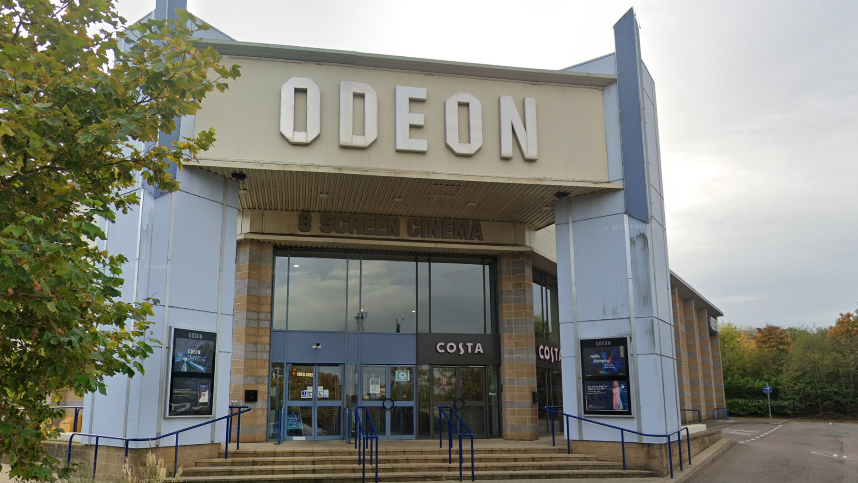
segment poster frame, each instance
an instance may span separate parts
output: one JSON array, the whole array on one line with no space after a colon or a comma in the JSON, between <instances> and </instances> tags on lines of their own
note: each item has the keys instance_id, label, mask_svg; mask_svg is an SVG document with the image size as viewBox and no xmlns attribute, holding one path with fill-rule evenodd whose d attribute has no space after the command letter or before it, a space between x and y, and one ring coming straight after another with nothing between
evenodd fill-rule
<instances>
[{"instance_id":1,"label":"poster frame","mask_svg":"<svg viewBox=\"0 0 858 483\"><path fill-rule=\"evenodd\" d=\"M579 340L581 380L581 398L583 414L589 416L620 418L634 418L634 393L631 382L632 366L633 362L629 348L630 343L628 335L617 337L604 337L583 339ZM612 410L595 410L589 409L587 398L588 382L606 382L608 381L617 381L625 383L628 396L628 407L622 411ZM626 363L625 375L607 375L601 376L587 375L587 359L585 355L588 348L601 347L621 347L625 354L624 358ZM603 345L598 342L607 343Z\"/></svg>"},{"instance_id":2,"label":"poster frame","mask_svg":"<svg viewBox=\"0 0 858 483\"><path fill-rule=\"evenodd\" d=\"M169 348L168 346L169 360L167 378L167 383L165 389L165 395L166 403L164 409L164 419L191 418L205 418L210 419L214 417L215 411L214 405L215 399L215 393L217 386L217 339L218 333L214 331L197 329L188 327L171 326L169 336ZM202 379L211 379L210 386L209 409L208 414L171 414L171 404L174 385L177 379L191 379L195 376L181 375L177 377L174 368L176 356L176 331L181 330L211 335L213 344L212 353L211 372L201 373L195 378Z\"/></svg>"}]
</instances>

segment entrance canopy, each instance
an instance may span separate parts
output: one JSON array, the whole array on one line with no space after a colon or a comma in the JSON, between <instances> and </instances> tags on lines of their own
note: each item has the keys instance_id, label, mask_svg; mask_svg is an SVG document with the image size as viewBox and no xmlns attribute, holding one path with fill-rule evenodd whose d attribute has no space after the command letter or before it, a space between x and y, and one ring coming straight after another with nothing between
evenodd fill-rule
<instances>
[{"instance_id":1,"label":"entrance canopy","mask_svg":"<svg viewBox=\"0 0 858 483\"><path fill-rule=\"evenodd\" d=\"M224 57L223 62L241 65L242 75L226 93L207 97L192 123L194 134L214 126L219 141L200 160L200 166L224 177L240 172L242 210L298 210L456 218L527 224L538 229L554 222L553 203L554 199L623 188L608 178L603 88L617 82L612 75L502 67L227 41L203 41L200 46L216 48Z\"/></svg>"}]
</instances>

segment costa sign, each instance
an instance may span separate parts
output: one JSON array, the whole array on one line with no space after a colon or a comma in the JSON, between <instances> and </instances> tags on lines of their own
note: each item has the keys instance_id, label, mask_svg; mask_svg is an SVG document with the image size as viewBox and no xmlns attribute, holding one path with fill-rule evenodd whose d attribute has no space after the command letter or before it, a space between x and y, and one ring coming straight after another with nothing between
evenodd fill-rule
<instances>
[{"instance_id":1,"label":"costa sign","mask_svg":"<svg viewBox=\"0 0 858 483\"><path fill-rule=\"evenodd\" d=\"M468 354L484 354L482 343L464 342L455 343L453 342L438 342L435 347L436 352L440 354L446 353L451 354L457 354L461 355Z\"/></svg>"},{"instance_id":2,"label":"costa sign","mask_svg":"<svg viewBox=\"0 0 858 483\"><path fill-rule=\"evenodd\" d=\"M555 363L560 362L560 349L556 347L552 347L544 345L539 345L537 349L537 357L541 360L545 361L549 363Z\"/></svg>"},{"instance_id":3,"label":"costa sign","mask_svg":"<svg viewBox=\"0 0 858 483\"><path fill-rule=\"evenodd\" d=\"M289 143L295 145L310 145L320 136L322 123L321 88L309 77L291 77L281 88L280 132ZM378 138L378 95L369 84L361 82L341 81L339 87L339 144L340 148L368 149ZM484 120L481 101L470 92L455 92L444 100L444 141L447 148L457 156L473 156L483 145ZM515 99L508 95L498 95L499 106L500 154L501 160L514 158L513 137L516 140L523 158L528 161L536 161L538 157L537 103L534 97L523 97L521 112ZM428 88L398 85L394 87L395 151L426 154L430 140L412 136L411 128L422 128L425 124L425 114L412 112L412 103L428 101ZM300 124L306 126L299 130L296 120L296 91L305 93L306 107L297 111L306 113L306 119L301 119ZM467 137L459 135L459 106L467 106ZM362 126L355 126L355 97L363 99Z\"/></svg>"}]
</instances>

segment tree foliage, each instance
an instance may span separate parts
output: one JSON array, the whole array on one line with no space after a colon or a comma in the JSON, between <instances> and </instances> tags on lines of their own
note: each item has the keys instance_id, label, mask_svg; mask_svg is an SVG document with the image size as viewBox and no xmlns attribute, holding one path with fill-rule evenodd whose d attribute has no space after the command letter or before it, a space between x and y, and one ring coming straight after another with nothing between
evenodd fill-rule
<instances>
[{"instance_id":1,"label":"tree foliage","mask_svg":"<svg viewBox=\"0 0 858 483\"><path fill-rule=\"evenodd\" d=\"M858 316L852 313L841 314L833 327L816 329L798 328L784 329L770 324L757 330L740 328L732 324L723 324L720 333L727 405L733 415L763 415L768 413L768 405L761 388L767 384L774 385L773 412L780 415L802 414L819 416L826 415L843 416L853 418L858 416Z\"/></svg>"},{"instance_id":2,"label":"tree foliage","mask_svg":"<svg viewBox=\"0 0 858 483\"><path fill-rule=\"evenodd\" d=\"M104 225L138 201L129 189L141 180L168 192L178 188L168 168L188 161L215 141L212 130L167 146L155 145L160 132L174 132L177 117L194 114L207 93L225 89L227 80L238 76L238 68L221 66L216 51L196 49L191 39L200 22L184 12L176 22L151 21L125 28L112 0L0 0L0 382L0 455L7 457L14 478L51 479L57 461L45 454L40 441L59 435L46 423L62 415L49 404L61 390L70 389L79 394L105 390L105 377L142 371L140 360L153 352L145 337L153 300L134 304L121 299L121 268L126 259L103 251Z\"/></svg>"}]
</instances>

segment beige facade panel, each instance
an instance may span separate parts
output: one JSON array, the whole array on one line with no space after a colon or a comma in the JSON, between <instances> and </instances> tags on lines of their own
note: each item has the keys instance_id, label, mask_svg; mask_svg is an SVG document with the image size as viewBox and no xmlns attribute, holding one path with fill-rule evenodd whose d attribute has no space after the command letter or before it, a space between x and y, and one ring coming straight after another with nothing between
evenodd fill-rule
<instances>
[{"instance_id":1,"label":"beige facade panel","mask_svg":"<svg viewBox=\"0 0 858 483\"><path fill-rule=\"evenodd\" d=\"M232 82L227 93L207 97L195 120L195 133L214 126L218 140L200 162L205 166L311 171L318 170L357 174L378 174L439 179L466 179L529 183L535 181L571 186L607 183L607 169L602 92L599 88L420 73L371 68L227 56L222 61L241 65L242 77ZM309 137L309 144L291 143L281 131L281 88L292 78L311 79L319 88L321 98L320 135ZM368 148L340 147L340 83L344 81L367 84L377 95L377 138ZM452 94L471 93L481 103L482 125L482 146L472 155L456 155L446 143L445 102ZM537 129L538 160L524 160L518 137L513 133L513 159L501 159L500 96L511 96L521 120L527 122L525 98L534 99L536 107L536 126L526 125L530 142L533 129ZM396 150L395 90L397 86L426 88L426 101L410 100L408 112L423 116L423 127L412 126L408 131L409 138L426 140L427 152L405 152ZM288 124L298 131L316 128L307 124L307 99L315 100L315 90L309 96L299 89L294 101L294 121ZM353 115L356 136L361 134L366 116L361 99L356 99ZM460 105L459 140L464 142L469 134L469 117L466 105Z\"/></svg>"}]
</instances>

